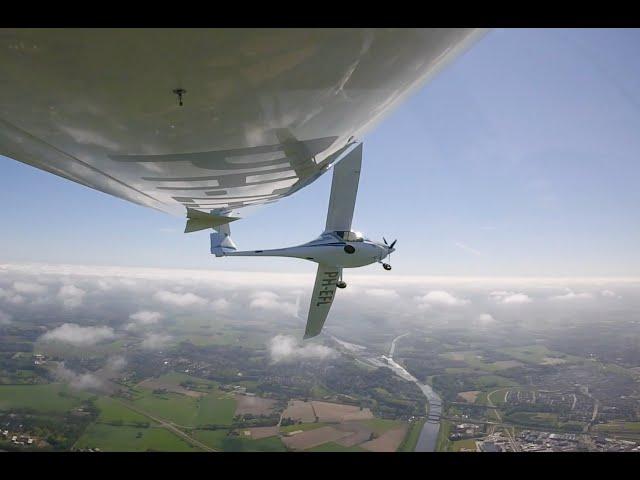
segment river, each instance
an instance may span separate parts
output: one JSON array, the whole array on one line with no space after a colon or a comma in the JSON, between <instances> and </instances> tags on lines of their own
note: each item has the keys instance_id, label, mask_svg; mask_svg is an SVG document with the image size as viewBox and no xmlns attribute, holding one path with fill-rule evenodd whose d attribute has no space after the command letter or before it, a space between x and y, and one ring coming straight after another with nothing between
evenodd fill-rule
<instances>
[{"instance_id":1,"label":"river","mask_svg":"<svg viewBox=\"0 0 640 480\"><path fill-rule=\"evenodd\" d=\"M402 366L396 362L393 358L395 351L396 343L399 339L409 335L409 332L394 338L388 356L382 355L379 357L361 357L365 362L376 367L389 367L399 376L405 380L413 382L418 386L425 396L428 402L427 419L422 429L414 451L419 452L435 452L440 425L442 405L441 399L428 384L422 384ZM332 336L332 338L345 348L351 351L352 353L361 355L365 353L366 347L344 341Z\"/></svg>"},{"instance_id":2,"label":"river","mask_svg":"<svg viewBox=\"0 0 640 480\"><path fill-rule=\"evenodd\" d=\"M436 449L436 445L439 432L442 408L442 401L438 394L434 392L430 385L421 383L405 369L392 358L395 351L396 341L409 334L404 334L395 338L392 342L389 357L383 355L382 357L393 371L404 379L416 383L427 399L428 405L428 414L427 419L422 429L414 451L419 452L434 452Z\"/></svg>"}]
</instances>

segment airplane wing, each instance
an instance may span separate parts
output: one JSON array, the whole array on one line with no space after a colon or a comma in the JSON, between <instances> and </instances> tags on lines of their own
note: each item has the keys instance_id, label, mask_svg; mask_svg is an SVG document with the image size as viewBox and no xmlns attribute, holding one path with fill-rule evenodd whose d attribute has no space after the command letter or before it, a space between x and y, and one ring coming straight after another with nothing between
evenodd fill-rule
<instances>
[{"instance_id":1,"label":"airplane wing","mask_svg":"<svg viewBox=\"0 0 640 480\"><path fill-rule=\"evenodd\" d=\"M341 231L349 231L351 228L358 188L361 165L363 144L359 143L338 163L333 168L333 177L325 230L330 231L336 230Z\"/></svg>"},{"instance_id":2,"label":"airplane wing","mask_svg":"<svg viewBox=\"0 0 640 480\"><path fill-rule=\"evenodd\" d=\"M270 203L298 191L326 172L340 155L409 95L460 54L483 33L474 29L40 29L0 29L0 154L120 198L177 215L185 215L185 207L224 216L239 209ZM24 195L41 195L36 189Z\"/></svg>"},{"instance_id":3,"label":"airplane wing","mask_svg":"<svg viewBox=\"0 0 640 480\"><path fill-rule=\"evenodd\" d=\"M337 288L336 283L338 280L342 269L340 268L319 264L318 267L312 296L309 311L305 332L304 339L314 337L320 333L327 317Z\"/></svg>"}]
</instances>

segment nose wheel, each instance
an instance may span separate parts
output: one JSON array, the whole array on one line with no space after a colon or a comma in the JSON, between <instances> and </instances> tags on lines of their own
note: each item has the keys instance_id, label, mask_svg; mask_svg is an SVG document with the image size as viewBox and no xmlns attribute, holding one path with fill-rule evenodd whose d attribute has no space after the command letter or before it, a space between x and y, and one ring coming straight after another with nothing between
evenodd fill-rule
<instances>
[{"instance_id":1,"label":"nose wheel","mask_svg":"<svg viewBox=\"0 0 640 480\"><path fill-rule=\"evenodd\" d=\"M336 284L337 287L343 289L347 287L347 283L343 281L338 281Z\"/></svg>"},{"instance_id":2,"label":"nose wheel","mask_svg":"<svg viewBox=\"0 0 640 480\"><path fill-rule=\"evenodd\" d=\"M393 268L392 267L391 265L387 263L383 263L382 265L385 270L389 271Z\"/></svg>"}]
</instances>

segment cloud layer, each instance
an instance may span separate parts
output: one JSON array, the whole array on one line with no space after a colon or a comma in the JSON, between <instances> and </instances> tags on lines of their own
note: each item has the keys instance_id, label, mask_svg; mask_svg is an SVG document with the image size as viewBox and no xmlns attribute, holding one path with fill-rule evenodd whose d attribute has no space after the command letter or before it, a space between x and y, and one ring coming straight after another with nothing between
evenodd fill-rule
<instances>
[{"instance_id":1,"label":"cloud layer","mask_svg":"<svg viewBox=\"0 0 640 480\"><path fill-rule=\"evenodd\" d=\"M46 342L54 341L72 344L78 346L85 346L94 345L102 341L115 338L115 334L112 328L108 327L83 327L76 324L66 323L48 332L43 335L40 340Z\"/></svg>"},{"instance_id":2,"label":"cloud layer","mask_svg":"<svg viewBox=\"0 0 640 480\"><path fill-rule=\"evenodd\" d=\"M316 343L308 343L302 344L299 340L292 336L286 335L277 335L270 340L268 347L271 360L275 363L290 361L315 359L316 360L324 360L335 356L336 352L332 348Z\"/></svg>"}]
</instances>

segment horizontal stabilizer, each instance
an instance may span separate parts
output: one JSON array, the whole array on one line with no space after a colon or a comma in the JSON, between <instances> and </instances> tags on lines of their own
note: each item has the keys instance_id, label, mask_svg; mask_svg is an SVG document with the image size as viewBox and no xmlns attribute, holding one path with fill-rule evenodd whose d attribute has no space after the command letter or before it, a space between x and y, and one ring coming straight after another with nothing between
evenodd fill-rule
<instances>
[{"instance_id":1,"label":"horizontal stabilizer","mask_svg":"<svg viewBox=\"0 0 640 480\"><path fill-rule=\"evenodd\" d=\"M234 217L212 214L200 211L187 207L187 220L184 233L188 233L209 228L214 228L229 223L238 219L238 217Z\"/></svg>"}]
</instances>

